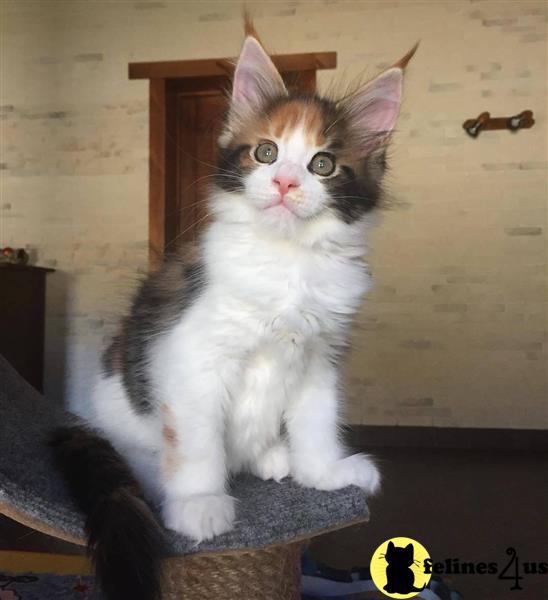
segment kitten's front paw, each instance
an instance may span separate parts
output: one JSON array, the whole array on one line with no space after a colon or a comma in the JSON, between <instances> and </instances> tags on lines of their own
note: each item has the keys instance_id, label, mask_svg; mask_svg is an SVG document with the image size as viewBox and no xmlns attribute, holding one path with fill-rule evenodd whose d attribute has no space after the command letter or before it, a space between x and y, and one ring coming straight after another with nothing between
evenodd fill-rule
<instances>
[{"instance_id":1,"label":"kitten's front paw","mask_svg":"<svg viewBox=\"0 0 548 600\"><path fill-rule=\"evenodd\" d=\"M277 482L279 482L290 474L290 466L289 451L286 444L280 443L267 449L254 463L252 470L255 475L264 480L272 479Z\"/></svg>"},{"instance_id":2,"label":"kitten's front paw","mask_svg":"<svg viewBox=\"0 0 548 600\"><path fill-rule=\"evenodd\" d=\"M167 528L174 530L199 542L213 538L232 529L235 518L235 499L225 494L217 495L198 495L168 500L164 503L162 511L164 523Z\"/></svg>"},{"instance_id":3,"label":"kitten's front paw","mask_svg":"<svg viewBox=\"0 0 548 600\"><path fill-rule=\"evenodd\" d=\"M294 475L298 482L307 487L312 487L322 490L334 490L343 488L351 485L355 485L363 489L369 494L373 494L377 492L380 486L380 474L374 462L368 457L362 454L356 454L351 456L341 459L332 464L324 465L319 469L303 470L301 473Z\"/></svg>"}]
</instances>

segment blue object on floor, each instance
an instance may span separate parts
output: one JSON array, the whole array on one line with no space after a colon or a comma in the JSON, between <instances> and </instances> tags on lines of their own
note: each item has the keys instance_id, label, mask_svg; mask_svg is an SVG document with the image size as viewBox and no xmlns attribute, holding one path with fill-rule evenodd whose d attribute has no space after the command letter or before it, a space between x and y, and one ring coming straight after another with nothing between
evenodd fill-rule
<instances>
[{"instance_id":1,"label":"blue object on floor","mask_svg":"<svg viewBox=\"0 0 548 600\"><path fill-rule=\"evenodd\" d=\"M352 600L356 594L379 591L371 577L369 568L354 568L350 570L335 569L314 561L307 550L302 557L301 591L303 600ZM423 600L463 600L458 592L450 590L441 579L432 577L427 587L414 597Z\"/></svg>"},{"instance_id":2,"label":"blue object on floor","mask_svg":"<svg viewBox=\"0 0 548 600\"><path fill-rule=\"evenodd\" d=\"M102 595L92 576L63 575L47 573L15 573L0 572L0 600L104 600Z\"/></svg>"}]
</instances>

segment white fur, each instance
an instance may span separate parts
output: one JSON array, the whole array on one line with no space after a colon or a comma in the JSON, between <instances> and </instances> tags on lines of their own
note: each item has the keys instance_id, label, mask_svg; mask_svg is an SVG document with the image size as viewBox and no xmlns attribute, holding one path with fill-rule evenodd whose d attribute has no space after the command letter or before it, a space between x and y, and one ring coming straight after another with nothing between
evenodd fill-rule
<instances>
[{"instance_id":1,"label":"white fur","mask_svg":"<svg viewBox=\"0 0 548 600\"><path fill-rule=\"evenodd\" d=\"M216 218L201 240L206 274L206 287L176 325L150 345L149 370L158 409L150 415L139 416L132 408L118 376L100 379L95 392L91 421L124 453L148 490L159 491L166 526L200 541L231 529L235 514L234 500L227 495L227 473L249 470L261 478L279 480L290 474L303 485L331 491L354 483L371 493L379 486L379 475L373 463L363 455L347 457L338 437L339 389L333 349L345 343L347 328L370 282L362 258L365 253L364 223L345 224L328 207L324 189L304 167L318 149L306 147L302 133L298 129L285 146L279 140L280 162L259 167L246 181L246 192L238 194L216 191L210 201ZM300 167L301 185L295 213L284 208L264 208L275 191L271 181L276 168L289 162ZM176 449L167 444L161 433L165 424L176 432Z\"/></svg>"}]
</instances>

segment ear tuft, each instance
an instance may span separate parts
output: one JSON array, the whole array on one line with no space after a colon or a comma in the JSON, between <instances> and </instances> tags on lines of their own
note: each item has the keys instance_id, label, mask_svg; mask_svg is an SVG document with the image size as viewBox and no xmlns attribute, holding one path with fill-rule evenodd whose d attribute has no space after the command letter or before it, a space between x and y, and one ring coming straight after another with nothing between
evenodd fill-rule
<instances>
[{"instance_id":1,"label":"ear tuft","mask_svg":"<svg viewBox=\"0 0 548 600\"><path fill-rule=\"evenodd\" d=\"M418 48L420 43L419 39L409 52L393 65L393 67L399 68L403 70L406 68L411 59L412 59Z\"/></svg>"},{"instance_id":2,"label":"ear tuft","mask_svg":"<svg viewBox=\"0 0 548 600\"><path fill-rule=\"evenodd\" d=\"M251 16L247 9L244 9L244 15L243 13L244 23L244 32L246 37L253 37L263 45L257 32Z\"/></svg>"}]
</instances>

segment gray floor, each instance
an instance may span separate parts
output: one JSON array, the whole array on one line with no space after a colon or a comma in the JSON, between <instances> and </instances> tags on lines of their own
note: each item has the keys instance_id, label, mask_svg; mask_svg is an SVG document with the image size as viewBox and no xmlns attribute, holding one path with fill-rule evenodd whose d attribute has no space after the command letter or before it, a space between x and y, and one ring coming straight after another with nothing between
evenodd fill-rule
<instances>
[{"instance_id":1,"label":"gray floor","mask_svg":"<svg viewBox=\"0 0 548 600\"><path fill-rule=\"evenodd\" d=\"M435 561L456 557L462 562L498 562L501 569L507 562L506 547L516 547L520 562L548 561L548 455L522 451L497 452L472 450L464 451L451 450L391 449L376 449L384 477L383 492L371 502L372 518L369 524L326 535L312 542L312 552L316 558L337 567L363 566L368 564L374 549L387 538L405 536L421 541ZM513 582L499 580L496 575L456 575L449 578L466 600L546 600L548 596L548 575L526 576L520 583L524 591L510 591ZM0 548L60 552L80 552L78 548L53 540L2 518L0 522Z\"/></svg>"}]
</instances>

